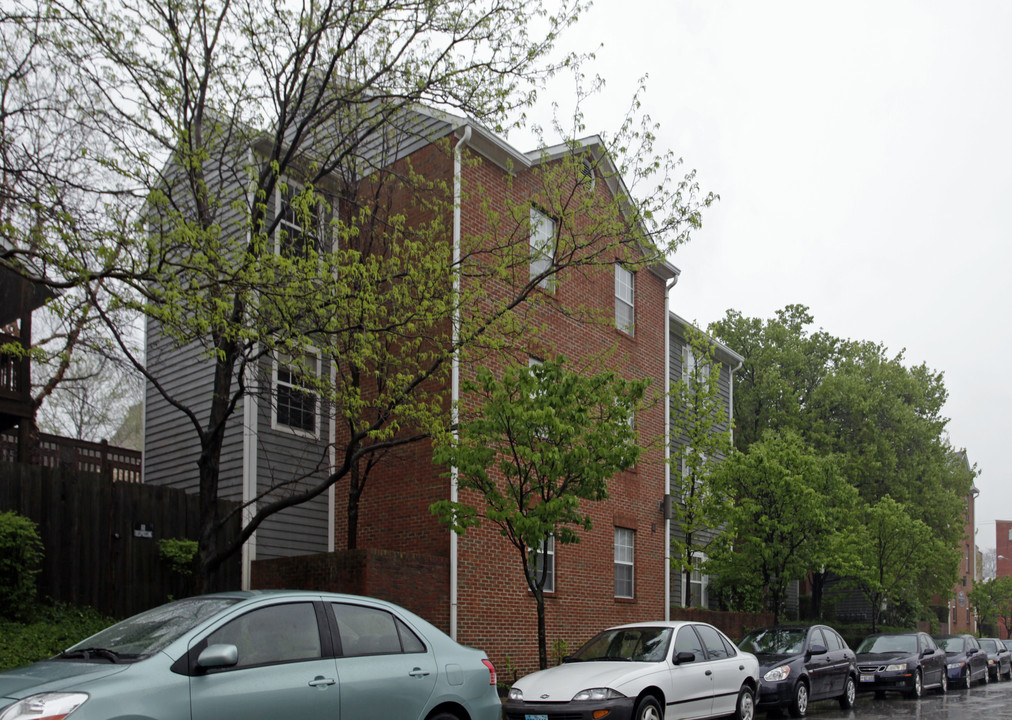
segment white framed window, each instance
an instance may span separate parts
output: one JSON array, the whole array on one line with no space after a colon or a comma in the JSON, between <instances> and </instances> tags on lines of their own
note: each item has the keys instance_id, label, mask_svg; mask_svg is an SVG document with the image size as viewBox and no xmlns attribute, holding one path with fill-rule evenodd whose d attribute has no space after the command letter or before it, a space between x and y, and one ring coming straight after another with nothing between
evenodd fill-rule
<instances>
[{"instance_id":1,"label":"white framed window","mask_svg":"<svg viewBox=\"0 0 1012 720\"><path fill-rule=\"evenodd\" d=\"M319 437L319 396L305 381L307 373L318 378L320 374L320 356L314 352L307 352L300 362L285 353L280 354L273 364L272 383L274 390L274 401L272 405L272 428L315 439Z\"/></svg>"},{"instance_id":2,"label":"white framed window","mask_svg":"<svg viewBox=\"0 0 1012 720\"><path fill-rule=\"evenodd\" d=\"M534 279L549 271L554 263L556 224L554 219L532 207L530 211L530 278ZM550 275L539 281L539 286L549 290L554 290L555 284L555 277Z\"/></svg>"},{"instance_id":3,"label":"white framed window","mask_svg":"<svg viewBox=\"0 0 1012 720\"><path fill-rule=\"evenodd\" d=\"M683 365L682 372L683 380L687 382L695 377L701 383L708 382L712 365L703 358L699 358L691 346L687 345L683 349Z\"/></svg>"},{"instance_id":4,"label":"white framed window","mask_svg":"<svg viewBox=\"0 0 1012 720\"><path fill-rule=\"evenodd\" d=\"M542 542L540 547L533 553L535 578L536 582L545 572L545 580L543 588L544 592L551 593L555 593L555 548L554 537L548 537Z\"/></svg>"},{"instance_id":5,"label":"white framed window","mask_svg":"<svg viewBox=\"0 0 1012 720\"><path fill-rule=\"evenodd\" d=\"M276 197L275 206L278 212L278 222L275 233L275 252L286 257L306 257L310 251L317 252L321 251L320 218L320 208L316 208L311 217L299 212L293 203L294 198L303 192L303 188L294 182L278 183L275 193ZM306 220L311 220L311 225L307 226Z\"/></svg>"},{"instance_id":6,"label":"white framed window","mask_svg":"<svg viewBox=\"0 0 1012 720\"><path fill-rule=\"evenodd\" d=\"M614 264L615 272L615 322L618 329L630 335L635 335L635 274L618 263Z\"/></svg>"},{"instance_id":7,"label":"white framed window","mask_svg":"<svg viewBox=\"0 0 1012 720\"><path fill-rule=\"evenodd\" d=\"M634 565L635 531L631 529L615 527L614 561L615 583L615 596L621 598L634 598Z\"/></svg>"},{"instance_id":8,"label":"white framed window","mask_svg":"<svg viewBox=\"0 0 1012 720\"><path fill-rule=\"evenodd\" d=\"M689 583L687 605L689 607L699 607L706 608L708 605L708 594L709 576L703 573L701 568L707 557L702 553L697 552L693 553L692 564Z\"/></svg>"}]
</instances>

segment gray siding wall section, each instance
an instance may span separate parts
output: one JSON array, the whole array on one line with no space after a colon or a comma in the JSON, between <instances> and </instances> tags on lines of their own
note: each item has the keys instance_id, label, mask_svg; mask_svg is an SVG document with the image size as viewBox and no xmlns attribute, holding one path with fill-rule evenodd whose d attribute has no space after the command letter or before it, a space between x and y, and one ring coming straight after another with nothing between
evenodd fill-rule
<instances>
[{"instance_id":1,"label":"gray siding wall section","mask_svg":"<svg viewBox=\"0 0 1012 720\"><path fill-rule=\"evenodd\" d=\"M272 428L275 395L272 385L272 360L266 359L260 366L256 441L258 494L265 494L266 499L281 498L296 492L301 492L325 480L330 471L331 421L325 405L319 408L318 417L319 439L304 437L282 428ZM323 492L312 500L286 509L266 520L257 530L256 559L262 559L323 552L328 551L329 505L327 492ZM320 366L324 377L330 374L330 364L323 359Z\"/></svg>"},{"instance_id":2,"label":"gray siding wall section","mask_svg":"<svg viewBox=\"0 0 1012 720\"><path fill-rule=\"evenodd\" d=\"M688 344L682 333L680 324L669 318L670 351L669 362L670 378L672 385L682 380L684 351ZM725 432L729 429L730 417L728 411L731 399L731 368L726 362L720 361L720 374L718 382L718 392L725 409L723 422L718 424L720 432ZM683 595L684 575L677 566L672 570L670 591L673 605L680 606ZM683 446L688 442L684 436L672 437L672 457L674 457L675 448ZM672 537L679 540L684 537L677 523L672 521ZM671 468L672 484L674 485L681 472L681 468L673 464ZM716 536L716 531L701 534L708 542ZM711 609L718 609L717 604L711 596L706 605ZM673 492L673 502L679 502L677 494ZM724 458L713 458L718 461Z\"/></svg>"}]
</instances>

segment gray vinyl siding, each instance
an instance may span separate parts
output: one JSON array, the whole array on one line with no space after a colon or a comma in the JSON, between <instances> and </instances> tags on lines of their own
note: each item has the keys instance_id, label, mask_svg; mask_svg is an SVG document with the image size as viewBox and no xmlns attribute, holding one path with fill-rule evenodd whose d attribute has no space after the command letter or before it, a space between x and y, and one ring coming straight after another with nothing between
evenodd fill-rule
<instances>
[{"instance_id":1,"label":"gray vinyl siding","mask_svg":"<svg viewBox=\"0 0 1012 720\"><path fill-rule=\"evenodd\" d=\"M669 318L669 363L670 381L672 385L682 380L684 351L688 343L683 335L684 321L672 314ZM716 359L719 363L718 395L724 408L723 421L717 424L717 431L726 432L730 425L731 380L734 358L718 348ZM684 575L678 568L671 572L670 591L673 605L680 606L683 595L683 587ZM671 438L673 458L675 448L683 446L688 442L684 436ZM707 532L697 532L696 536L708 543L716 536L717 530ZM672 537L680 540L684 536L676 523L672 523ZM674 482L676 475L681 473L681 469L674 461L670 470ZM712 594L708 598L708 608L718 609ZM676 504L679 500L676 494L672 499ZM716 461L722 460L723 456L712 458Z\"/></svg>"}]
</instances>

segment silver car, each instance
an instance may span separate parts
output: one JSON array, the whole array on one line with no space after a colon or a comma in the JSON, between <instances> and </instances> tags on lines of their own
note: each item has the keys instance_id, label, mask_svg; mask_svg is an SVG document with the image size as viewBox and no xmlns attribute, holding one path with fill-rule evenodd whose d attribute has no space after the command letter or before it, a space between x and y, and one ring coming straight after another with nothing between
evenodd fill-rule
<instances>
[{"instance_id":1,"label":"silver car","mask_svg":"<svg viewBox=\"0 0 1012 720\"><path fill-rule=\"evenodd\" d=\"M373 720L381 718L428 720L497 720L501 711L494 668L482 651L463 647L421 618L389 602L349 595L282 591L219 594L186 599L158 607L117 624L46 661L0 674L0 720L71 716L71 720L106 720L115 716L159 720L220 720L224 718L325 720Z\"/></svg>"},{"instance_id":2,"label":"silver car","mask_svg":"<svg viewBox=\"0 0 1012 720\"><path fill-rule=\"evenodd\" d=\"M755 695L759 682L759 665L755 656L741 651L722 633L711 625L697 622L677 621L632 624L609 629L595 636L561 665L525 676L515 683L504 706L506 720L547 720L564 717L568 720L590 720L606 717L610 720L659 720L664 717L687 718L712 718L733 715L738 720L753 720L755 713Z\"/></svg>"}]
</instances>

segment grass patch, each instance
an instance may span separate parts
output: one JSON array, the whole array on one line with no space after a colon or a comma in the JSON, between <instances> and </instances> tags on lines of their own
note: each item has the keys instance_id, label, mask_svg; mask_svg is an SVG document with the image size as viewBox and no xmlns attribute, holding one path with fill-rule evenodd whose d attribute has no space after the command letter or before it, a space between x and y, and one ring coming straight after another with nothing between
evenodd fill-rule
<instances>
[{"instance_id":1,"label":"grass patch","mask_svg":"<svg viewBox=\"0 0 1012 720\"><path fill-rule=\"evenodd\" d=\"M0 637L3 641L0 645L0 670L10 669L50 657L112 624L116 621L102 615L90 607L77 607L63 604L49 605L39 604L30 609L22 621L0 619Z\"/></svg>"}]
</instances>

